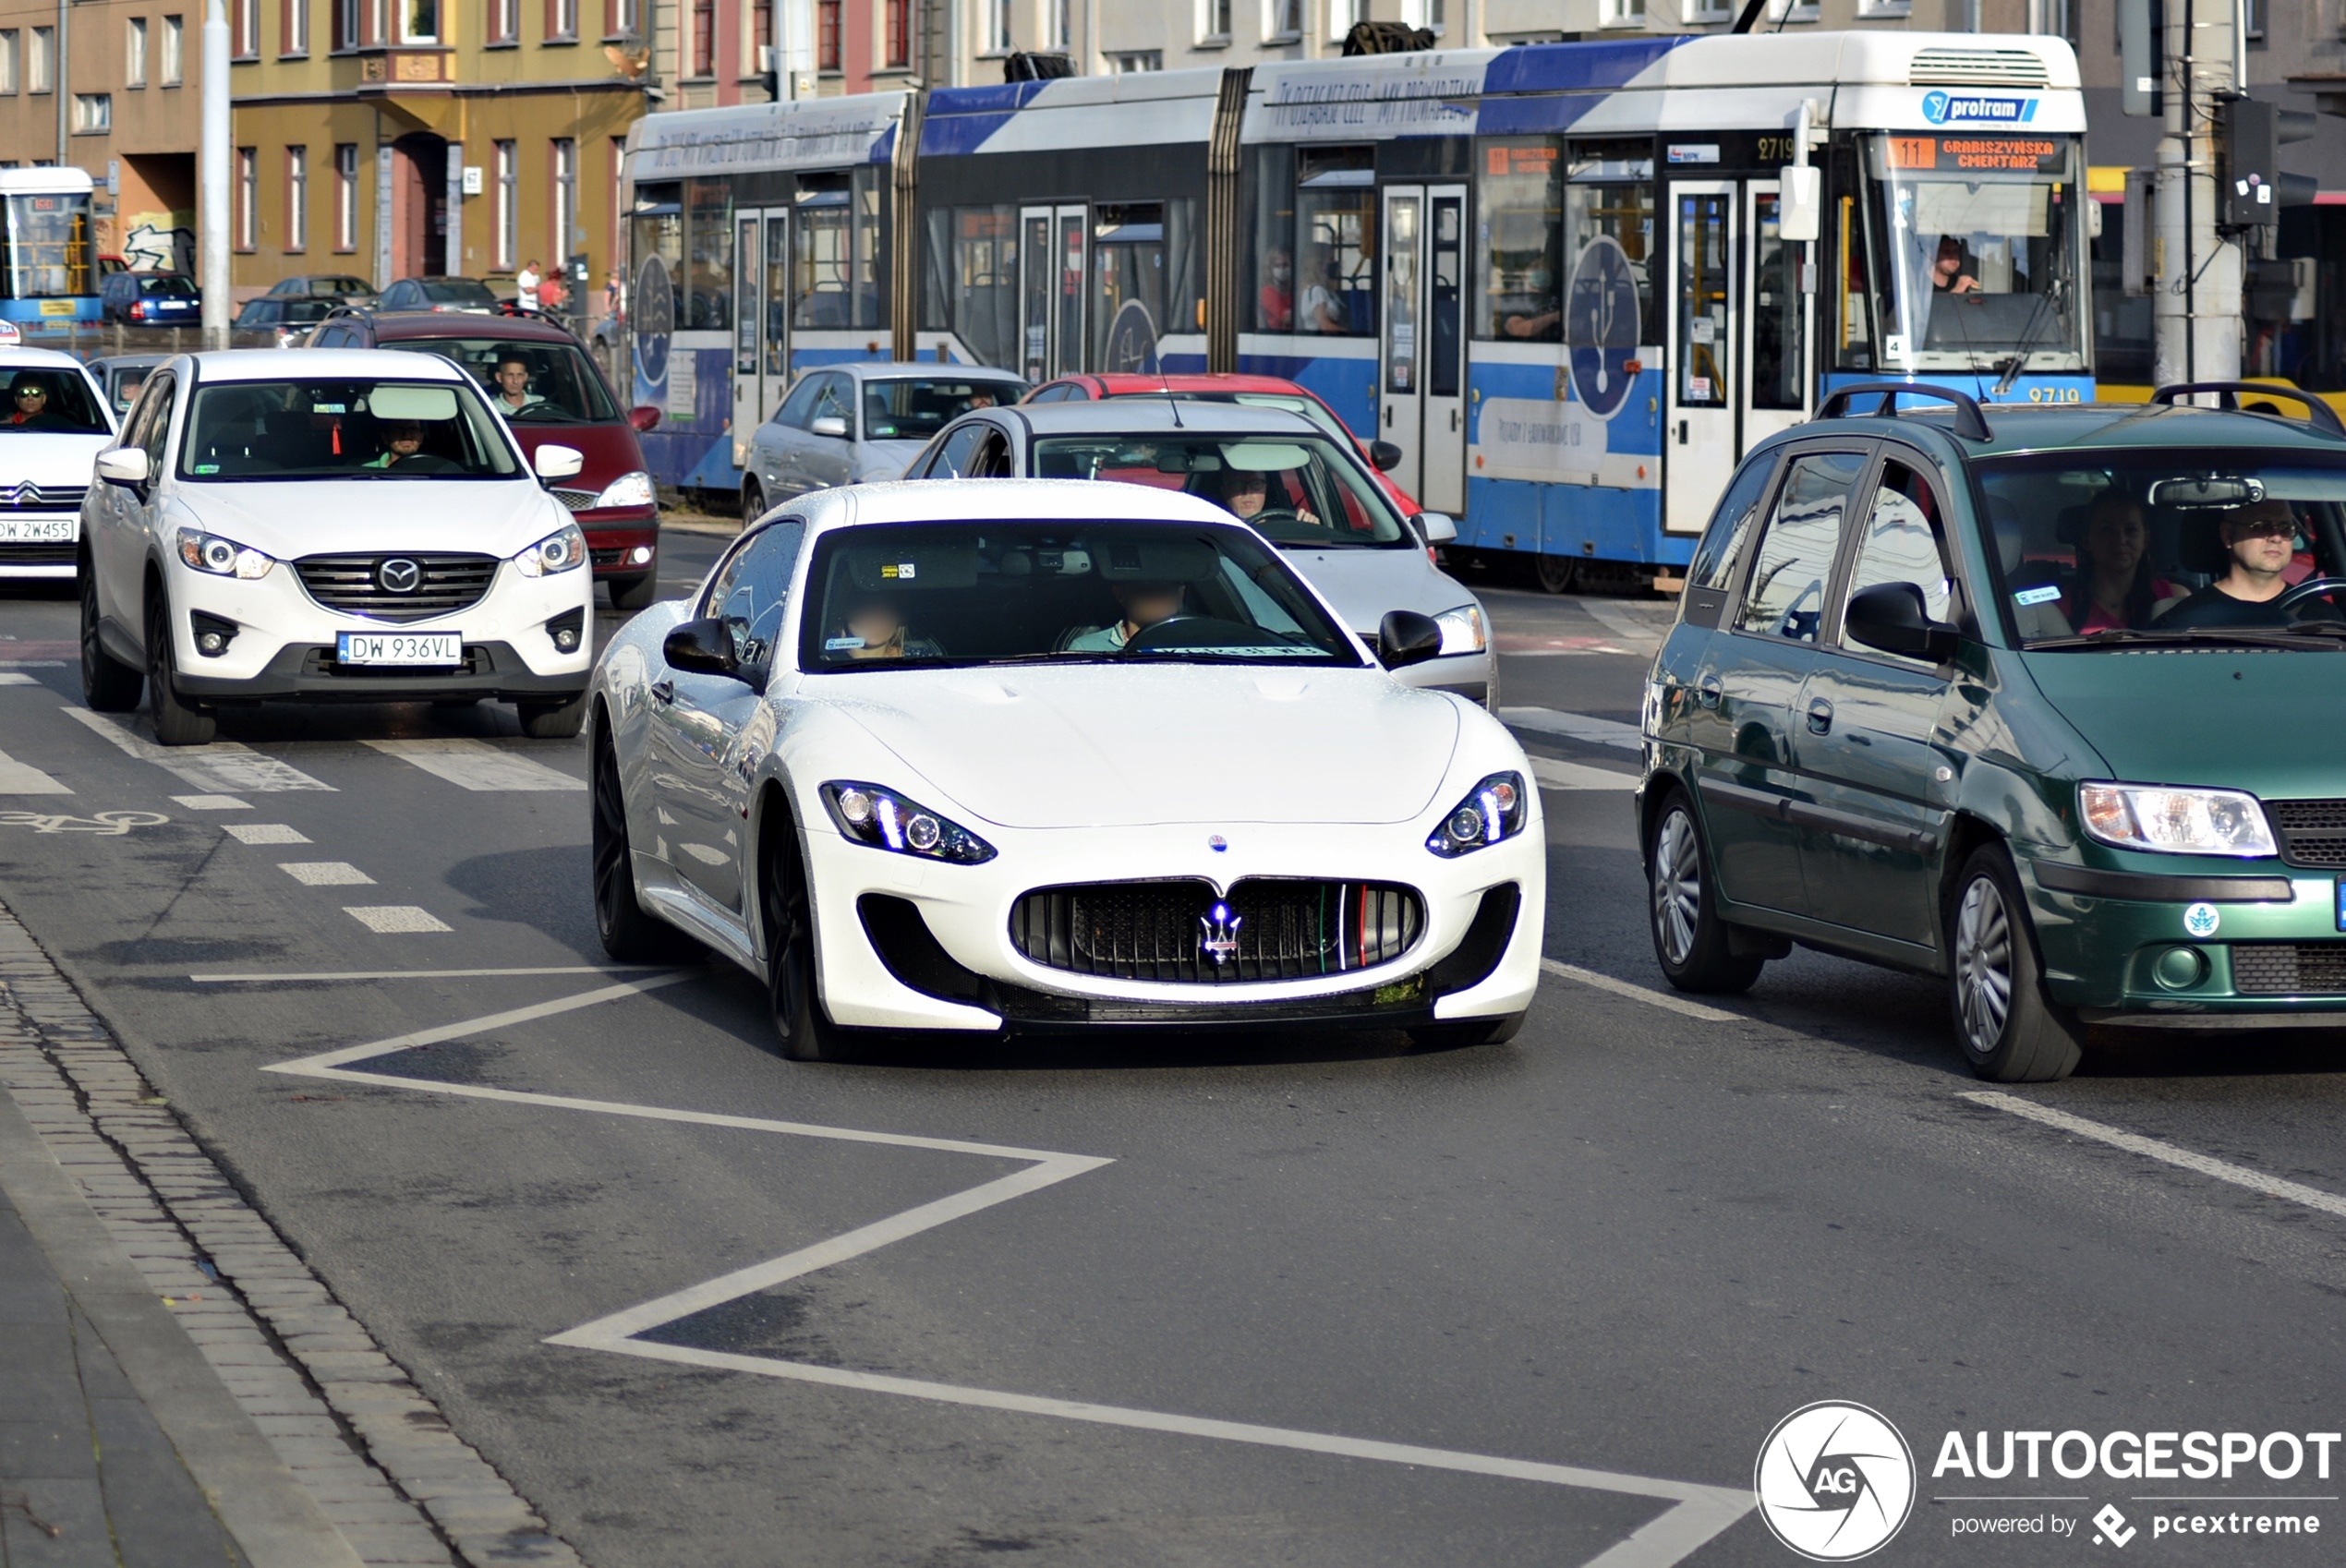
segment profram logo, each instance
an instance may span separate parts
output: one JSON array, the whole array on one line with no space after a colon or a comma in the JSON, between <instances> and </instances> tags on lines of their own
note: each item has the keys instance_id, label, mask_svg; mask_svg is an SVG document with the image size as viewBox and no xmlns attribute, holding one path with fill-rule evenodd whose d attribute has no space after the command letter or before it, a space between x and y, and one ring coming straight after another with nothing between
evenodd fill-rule
<instances>
[{"instance_id":1,"label":"profram logo","mask_svg":"<svg viewBox=\"0 0 2346 1568\"><path fill-rule=\"evenodd\" d=\"M1910 1450L1894 1426L1871 1408L1842 1402L1819 1402L1797 1410L1779 1423L1763 1443L1755 1470L1755 1493L1763 1520L1779 1540L1798 1555L1815 1562L1844 1562L1868 1556L1895 1537L1911 1512L1916 1490L1916 1466Z\"/></svg>"},{"instance_id":2,"label":"profram logo","mask_svg":"<svg viewBox=\"0 0 2346 1568\"><path fill-rule=\"evenodd\" d=\"M1202 929L1200 942L1203 953L1218 968L1237 956L1239 948L1239 930L1244 919L1233 912L1226 902L1217 901L1206 913L1199 917Z\"/></svg>"},{"instance_id":3,"label":"profram logo","mask_svg":"<svg viewBox=\"0 0 2346 1568\"><path fill-rule=\"evenodd\" d=\"M1923 115L1931 126L1996 125L2024 125L2032 121L2039 101L2033 97L1973 94L1955 95L1935 90L1925 94L1921 105Z\"/></svg>"}]
</instances>

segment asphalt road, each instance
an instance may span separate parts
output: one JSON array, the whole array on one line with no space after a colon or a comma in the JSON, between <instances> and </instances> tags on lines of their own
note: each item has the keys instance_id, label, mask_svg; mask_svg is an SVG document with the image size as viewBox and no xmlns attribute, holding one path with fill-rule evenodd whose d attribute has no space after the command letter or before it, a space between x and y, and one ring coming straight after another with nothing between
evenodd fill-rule
<instances>
[{"instance_id":1,"label":"asphalt road","mask_svg":"<svg viewBox=\"0 0 2346 1568\"><path fill-rule=\"evenodd\" d=\"M588 905L583 749L521 740L507 709L272 710L223 723L221 746L167 755L79 707L70 600L0 597L0 784L43 776L70 791L0 799L0 894L61 960L188 1124L453 1423L593 1564L1777 1564L1793 1561L1750 1514L1683 1556L1700 1509L1746 1488L1770 1428L1812 1400L1858 1400L1897 1421L1924 1465L1920 1503L1882 1562L2036 1562L2093 1549L2089 1537L1957 1537L1958 1517L2146 1509L2146 1481L1933 1482L1929 1465L1946 1430L2338 1430L2345 1381L2346 1202L2267 1197L2180 1151L2346 1195L2338 1038L2245 1036L2153 1047L2110 1041L2077 1079L1982 1103L1947 1035L1938 985L1801 953L1706 1017L1656 989L1626 789L1632 751L1527 732L1552 789L1549 956L1620 985L1554 977L1512 1044L1420 1054L1397 1038L1081 1043L797 1067L774 1055L758 985L740 972L504 974L600 966ZM1502 644L1506 704L1629 723L1666 605L1482 588ZM2128 1556L2237 1563L2331 1561L2328 1541L2154 1542L2145 1531ZM2346 1490L2250 1475L2196 1490L2234 1499ZM681 587L706 568L716 541L671 537L664 576ZM2163 1141L2132 1148L2019 1114L2035 1106ZM386 1041L319 1078L263 1069ZM66 830L111 811L163 817L114 835ZM2084 1498L2026 1505L1936 1500L2008 1491Z\"/></svg>"}]
</instances>

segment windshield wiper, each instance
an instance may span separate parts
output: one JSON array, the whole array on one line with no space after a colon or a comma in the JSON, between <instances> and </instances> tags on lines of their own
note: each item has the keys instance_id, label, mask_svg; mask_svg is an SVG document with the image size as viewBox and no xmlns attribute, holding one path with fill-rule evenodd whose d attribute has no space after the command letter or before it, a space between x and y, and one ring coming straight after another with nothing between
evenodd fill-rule
<instances>
[{"instance_id":1,"label":"windshield wiper","mask_svg":"<svg viewBox=\"0 0 2346 1568\"><path fill-rule=\"evenodd\" d=\"M2223 645L2316 649L2338 645L2346 636L2346 625L2334 622L2299 622L2286 628L2203 627L2143 630L2117 628L2027 643L2025 651L2079 649L2103 646L2192 643Z\"/></svg>"}]
</instances>

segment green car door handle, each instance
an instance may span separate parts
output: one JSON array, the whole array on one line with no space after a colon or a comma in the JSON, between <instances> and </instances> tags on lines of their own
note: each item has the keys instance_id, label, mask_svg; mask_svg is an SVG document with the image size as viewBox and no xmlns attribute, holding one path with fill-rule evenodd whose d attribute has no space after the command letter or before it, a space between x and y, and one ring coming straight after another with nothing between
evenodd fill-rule
<instances>
[{"instance_id":1,"label":"green car door handle","mask_svg":"<svg viewBox=\"0 0 2346 1568\"><path fill-rule=\"evenodd\" d=\"M1698 700L1702 706L1714 709L1718 706L1722 694L1722 682L1715 673L1707 672L1700 676L1697 683Z\"/></svg>"},{"instance_id":2,"label":"green car door handle","mask_svg":"<svg viewBox=\"0 0 2346 1568\"><path fill-rule=\"evenodd\" d=\"M1831 730L1833 713L1832 705L1824 698L1812 699L1808 706L1807 717L1808 727L1810 732L1820 735L1828 734Z\"/></svg>"}]
</instances>

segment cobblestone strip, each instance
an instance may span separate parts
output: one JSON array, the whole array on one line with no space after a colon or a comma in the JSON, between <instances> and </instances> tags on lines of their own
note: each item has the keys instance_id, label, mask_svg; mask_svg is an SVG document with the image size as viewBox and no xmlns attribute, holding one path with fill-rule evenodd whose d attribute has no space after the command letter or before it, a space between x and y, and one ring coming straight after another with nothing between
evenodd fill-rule
<instances>
[{"instance_id":1,"label":"cobblestone strip","mask_svg":"<svg viewBox=\"0 0 2346 1568\"><path fill-rule=\"evenodd\" d=\"M366 1563L390 1568L531 1565L578 1568L578 1557L469 1445L222 1174L11 911L0 905L0 1091L9 1094L264 1435Z\"/></svg>"}]
</instances>

